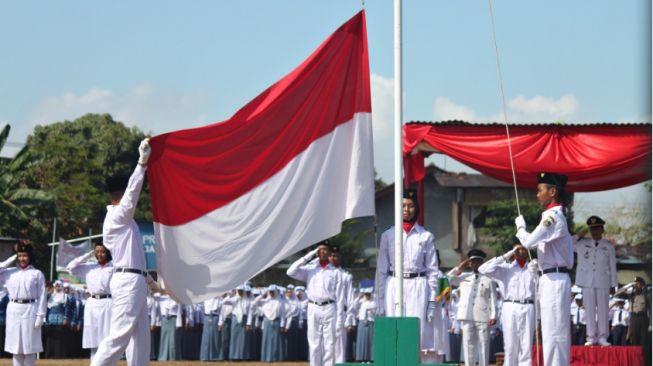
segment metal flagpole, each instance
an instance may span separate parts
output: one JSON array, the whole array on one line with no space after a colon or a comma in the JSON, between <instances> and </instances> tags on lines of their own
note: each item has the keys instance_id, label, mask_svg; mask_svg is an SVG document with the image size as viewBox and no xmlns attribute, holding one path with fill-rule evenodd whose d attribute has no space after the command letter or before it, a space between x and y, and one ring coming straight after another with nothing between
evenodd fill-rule
<instances>
[{"instance_id":1,"label":"metal flagpole","mask_svg":"<svg viewBox=\"0 0 653 366\"><path fill-rule=\"evenodd\" d=\"M394 196L395 218L394 222L395 226L395 242L394 275L397 282L395 300L395 315L400 317L404 315L403 299L403 229L402 210L403 188L403 139L402 120L403 116L402 103L402 36L401 32L402 28L401 22L402 18L402 0L394 0L394 127L395 125L394 134L395 138L394 142L395 154L394 181L395 185Z\"/></svg>"},{"instance_id":2,"label":"metal flagpole","mask_svg":"<svg viewBox=\"0 0 653 366\"><path fill-rule=\"evenodd\" d=\"M51 263L50 274L49 278L51 282L53 279L54 268L55 264L54 265L55 259L55 248L53 245L51 248ZM57 223L56 216L53 221L53 226L52 241L54 242L56 237L56 233Z\"/></svg>"}]
</instances>

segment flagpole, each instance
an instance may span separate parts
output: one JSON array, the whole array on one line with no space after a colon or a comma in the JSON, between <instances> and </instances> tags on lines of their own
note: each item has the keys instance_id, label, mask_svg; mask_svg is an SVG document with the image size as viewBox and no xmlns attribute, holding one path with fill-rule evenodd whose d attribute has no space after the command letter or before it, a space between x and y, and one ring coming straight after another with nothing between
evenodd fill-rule
<instances>
[{"instance_id":1,"label":"flagpole","mask_svg":"<svg viewBox=\"0 0 653 366\"><path fill-rule=\"evenodd\" d=\"M395 164L394 171L394 179L395 185L394 196L395 218L394 222L395 230L395 242L394 275L397 282L395 298L395 315L400 317L404 315L403 297L403 227L402 212L403 190L403 136L402 83L402 26L401 22L402 18L402 0L394 0L394 127L395 125L394 134L395 138L394 143L395 153L394 160Z\"/></svg>"}]
</instances>

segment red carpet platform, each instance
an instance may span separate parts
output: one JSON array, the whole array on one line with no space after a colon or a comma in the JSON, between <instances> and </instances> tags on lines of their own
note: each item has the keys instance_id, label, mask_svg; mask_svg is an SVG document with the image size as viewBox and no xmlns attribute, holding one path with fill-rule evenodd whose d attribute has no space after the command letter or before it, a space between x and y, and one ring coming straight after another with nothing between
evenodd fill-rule
<instances>
[{"instance_id":1,"label":"red carpet platform","mask_svg":"<svg viewBox=\"0 0 653 366\"><path fill-rule=\"evenodd\" d=\"M611 346L607 347L593 346L571 346L571 366L578 366L644 366L643 352L641 347L637 346ZM537 360L535 355L538 354L540 358L540 365L544 365L542 357L542 350L535 346L533 349L533 366L537 366Z\"/></svg>"}]
</instances>

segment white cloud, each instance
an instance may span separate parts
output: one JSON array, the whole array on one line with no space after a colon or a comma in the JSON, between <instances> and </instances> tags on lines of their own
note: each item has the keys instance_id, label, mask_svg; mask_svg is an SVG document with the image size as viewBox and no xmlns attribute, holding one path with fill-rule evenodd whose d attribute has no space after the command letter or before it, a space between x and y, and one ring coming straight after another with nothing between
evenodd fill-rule
<instances>
[{"instance_id":1,"label":"white cloud","mask_svg":"<svg viewBox=\"0 0 653 366\"><path fill-rule=\"evenodd\" d=\"M570 121L578 122L577 116L580 108L580 104L578 100L574 95L569 94L556 98L537 95L531 98L520 95L508 101L508 108L507 112L508 122L517 123L544 123L569 120ZM490 116L479 115L474 109L468 106L458 104L446 97L438 96L434 103L434 120L439 121L456 119L471 122L504 122L504 116L503 111L499 111Z\"/></svg>"},{"instance_id":2,"label":"white cloud","mask_svg":"<svg viewBox=\"0 0 653 366\"><path fill-rule=\"evenodd\" d=\"M436 121L457 120L472 122L476 122L478 119L475 112L471 108L457 104L445 97L437 96L434 105L434 116Z\"/></svg>"},{"instance_id":3,"label":"white cloud","mask_svg":"<svg viewBox=\"0 0 653 366\"><path fill-rule=\"evenodd\" d=\"M199 95L167 92L158 89L150 83L144 82L133 86L123 93L117 92L109 89L94 87L82 94L77 94L73 92L66 92L61 95L44 98L32 112L30 120L32 127L41 124L47 124L65 120L72 120L88 113L109 113L117 120L121 121L130 126L137 126L145 132L161 133L205 124L206 114L205 98Z\"/></svg>"},{"instance_id":4,"label":"white cloud","mask_svg":"<svg viewBox=\"0 0 653 366\"><path fill-rule=\"evenodd\" d=\"M538 115L548 115L552 118L561 117L566 117L570 116L578 110L579 103L577 99L574 95L569 94L562 96L556 100L552 98L541 96L535 96L529 99L521 95L509 101L508 105L510 110L529 115L529 114Z\"/></svg>"}]
</instances>

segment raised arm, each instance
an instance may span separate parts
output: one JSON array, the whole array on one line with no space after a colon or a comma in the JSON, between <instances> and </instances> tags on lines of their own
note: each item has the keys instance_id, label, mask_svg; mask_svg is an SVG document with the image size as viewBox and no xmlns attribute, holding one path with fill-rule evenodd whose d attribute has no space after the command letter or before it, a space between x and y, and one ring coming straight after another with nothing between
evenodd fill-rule
<instances>
[{"instance_id":1,"label":"raised arm","mask_svg":"<svg viewBox=\"0 0 653 366\"><path fill-rule=\"evenodd\" d=\"M84 269L82 264L88 260L94 255L95 251L93 250L74 259L66 265L66 270L72 275L79 277L85 276Z\"/></svg>"},{"instance_id":2,"label":"raised arm","mask_svg":"<svg viewBox=\"0 0 653 366\"><path fill-rule=\"evenodd\" d=\"M289 277L305 282L307 281L307 271L303 266L308 263L314 258L316 257L318 251L318 247L304 256L295 261L288 269L286 273Z\"/></svg>"}]
</instances>

